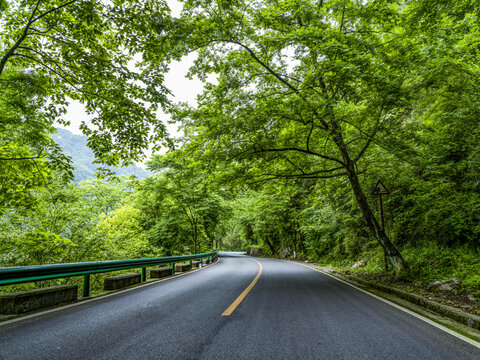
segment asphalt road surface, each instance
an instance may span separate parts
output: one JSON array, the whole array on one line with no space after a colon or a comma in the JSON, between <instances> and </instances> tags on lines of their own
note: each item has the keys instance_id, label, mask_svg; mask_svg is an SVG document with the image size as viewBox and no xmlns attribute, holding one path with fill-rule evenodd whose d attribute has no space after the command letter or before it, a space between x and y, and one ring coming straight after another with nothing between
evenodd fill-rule
<instances>
[{"instance_id":1,"label":"asphalt road surface","mask_svg":"<svg viewBox=\"0 0 480 360\"><path fill-rule=\"evenodd\" d=\"M454 360L461 359L480 359L480 349L392 306L319 272L294 263L272 259L258 259L237 255L223 255L219 262L201 270L89 302L13 322L0 325L0 359L213 359L416 359ZM258 281L229 316L222 315L249 286L257 276Z\"/></svg>"}]
</instances>

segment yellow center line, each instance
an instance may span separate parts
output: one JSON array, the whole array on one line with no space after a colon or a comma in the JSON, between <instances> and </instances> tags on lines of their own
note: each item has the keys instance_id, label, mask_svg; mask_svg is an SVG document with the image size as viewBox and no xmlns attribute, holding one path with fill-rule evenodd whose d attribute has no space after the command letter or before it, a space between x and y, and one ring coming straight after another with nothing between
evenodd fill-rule
<instances>
[{"instance_id":1,"label":"yellow center line","mask_svg":"<svg viewBox=\"0 0 480 360\"><path fill-rule=\"evenodd\" d=\"M251 283L250 284L240 295L221 315L224 316L230 316L233 312L243 300L255 285L260 277L262 273L263 268L262 264L258 261L253 259L250 259L258 263L259 267L259 269L258 273Z\"/></svg>"}]
</instances>

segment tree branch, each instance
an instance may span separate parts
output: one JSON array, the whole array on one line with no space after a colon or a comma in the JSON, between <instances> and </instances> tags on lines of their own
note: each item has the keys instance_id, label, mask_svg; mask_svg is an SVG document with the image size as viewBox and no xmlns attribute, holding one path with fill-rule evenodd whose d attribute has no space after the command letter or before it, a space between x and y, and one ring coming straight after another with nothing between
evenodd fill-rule
<instances>
[{"instance_id":1,"label":"tree branch","mask_svg":"<svg viewBox=\"0 0 480 360\"><path fill-rule=\"evenodd\" d=\"M28 160L33 160L41 158L43 156L37 155L39 156L29 157L16 157L8 158L0 157L0 161L8 161L13 160L17 161Z\"/></svg>"},{"instance_id":2,"label":"tree branch","mask_svg":"<svg viewBox=\"0 0 480 360\"><path fill-rule=\"evenodd\" d=\"M46 64L40 60L30 56L20 53L14 53L13 55L27 58L33 61L38 63L46 68L61 78L67 83L78 91L85 94L85 92L76 87L72 82L63 75Z\"/></svg>"},{"instance_id":3,"label":"tree branch","mask_svg":"<svg viewBox=\"0 0 480 360\"><path fill-rule=\"evenodd\" d=\"M13 56L17 48L21 45L28 35L32 35L28 33L30 29L31 25L40 19L53 12L55 12L73 3L78 0L72 0L68 2L58 6L46 12L35 17L36 12L37 13L41 0L38 0L32 13L20 37L17 41L8 51L3 57L0 62L0 76L4 69L7 62L11 56Z\"/></svg>"},{"instance_id":4,"label":"tree branch","mask_svg":"<svg viewBox=\"0 0 480 360\"><path fill-rule=\"evenodd\" d=\"M295 168L296 168L301 171L302 174L305 174L305 171L299 166L295 164L286 156L282 156L282 158L286 160L289 163Z\"/></svg>"},{"instance_id":5,"label":"tree branch","mask_svg":"<svg viewBox=\"0 0 480 360\"><path fill-rule=\"evenodd\" d=\"M343 167L338 167L334 168L315 171L310 173L306 173L304 172L301 174L280 174L266 173L259 175L262 176L274 176L288 178L292 177L293 178L298 178L296 177L305 178L309 178L318 176L322 177L322 178L326 176L329 177L333 177L342 175L347 173L341 173L326 175L320 175L318 174L327 173L332 173L339 170L343 169Z\"/></svg>"},{"instance_id":6,"label":"tree branch","mask_svg":"<svg viewBox=\"0 0 480 360\"><path fill-rule=\"evenodd\" d=\"M284 147L286 148L268 149L264 149L254 150L253 153L275 152L279 152L294 151L303 153L311 155L322 158L326 160L336 162L342 165L343 166L345 165L341 160L321 154L312 151L294 147Z\"/></svg>"},{"instance_id":7,"label":"tree branch","mask_svg":"<svg viewBox=\"0 0 480 360\"><path fill-rule=\"evenodd\" d=\"M35 20L34 21L34 17L38 9L41 0L38 0L36 5L29 20L28 21L24 29L22 34L15 44L11 47L3 57L0 62L0 75L1 75L8 60L14 53L16 50L21 44L24 41L28 34L28 30Z\"/></svg>"},{"instance_id":8,"label":"tree branch","mask_svg":"<svg viewBox=\"0 0 480 360\"><path fill-rule=\"evenodd\" d=\"M264 176L270 176L270 177L251 182L248 182L248 184L254 184L263 183L272 180L276 180L281 178L288 179L292 179L296 178L301 179L324 179L337 177L342 176L346 176L348 175L345 171L344 173L340 173L329 175L321 175L317 176L315 175L311 176L297 175L290 175L272 174L268 175L268 174L261 175Z\"/></svg>"},{"instance_id":9,"label":"tree branch","mask_svg":"<svg viewBox=\"0 0 480 360\"><path fill-rule=\"evenodd\" d=\"M307 151L310 151L310 140L314 127L314 123L315 122L311 121L311 125L309 133L306 140L306 145Z\"/></svg>"},{"instance_id":10,"label":"tree branch","mask_svg":"<svg viewBox=\"0 0 480 360\"><path fill-rule=\"evenodd\" d=\"M246 50L254 60L258 63L272 75L289 88L294 92L298 94L300 91L292 85L262 61L258 58L254 52L249 47L238 41L236 41L232 39L228 40L221 39L219 40L213 40L215 41L232 43L240 46Z\"/></svg>"},{"instance_id":11,"label":"tree branch","mask_svg":"<svg viewBox=\"0 0 480 360\"><path fill-rule=\"evenodd\" d=\"M61 9L77 1L78 0L72 0L68 2L58 6L58 7L52 9L42 14L41 14L35 18L32 22L32 23L42 18L51 13ZM39 1L40 3L40 0Z\"/></svg>"},{"instance_id":12,"label":"tree branch","mask_svg":"<svg viewBox=\"0 0 480 360\"><path fill-rule=\"evenodd\" d=\"M384 105L383 103L382 106L380 110L380 113L376 122L374 129L367 140L367 141L363 147L354 159L353 162L356 163L364 154L373 141L376 134L379 128L379 123L380 125Z\"/></svg>"}]
</instances>

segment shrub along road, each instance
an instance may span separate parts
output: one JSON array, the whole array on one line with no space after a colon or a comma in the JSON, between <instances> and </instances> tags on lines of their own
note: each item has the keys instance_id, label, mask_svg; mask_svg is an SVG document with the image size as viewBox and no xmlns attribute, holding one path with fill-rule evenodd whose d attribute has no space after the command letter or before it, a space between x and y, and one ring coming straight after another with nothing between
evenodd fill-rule
<instances>
[{"instance_id":1,"label":"shrub along road","mask_svg":"<svg viewBox=\"0 0 480 360\"><path fill-rule=\"evenodd\" d=\"M88 302L0 325L0 359L292 359L480 359L480 349L417 318L319 272L294 263L272 259L255 259L245 256L224 254L218 263L202 270ZM228 315L223 315L237 299L236 308ZM259 280L251 286L254 279Z\"/></svg>"}]
</instances>

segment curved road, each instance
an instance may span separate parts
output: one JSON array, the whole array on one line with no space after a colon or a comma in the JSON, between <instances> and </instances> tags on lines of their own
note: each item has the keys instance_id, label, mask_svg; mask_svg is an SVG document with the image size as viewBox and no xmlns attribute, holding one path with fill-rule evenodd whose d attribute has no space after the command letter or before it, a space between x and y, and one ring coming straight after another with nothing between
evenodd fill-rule
<instances>
[{"instance_id":1,"label":"curved road","mask_svg":"<svg viewBox=\"0 0 480 360\"><path fill-rule=\"evenodd\" d=\"M272 259L256 259L244 256L224 254L219 262L204 269L145 286L9 323L0 324L0 359L262 359L436 359L480 359L480 349L387 304L328 276L298 264ZM230 316L221 315L251 283L257 275L258 281ZM262 266L262 274L258 278L260 262Z\"/></svg>"}]
</instances>

